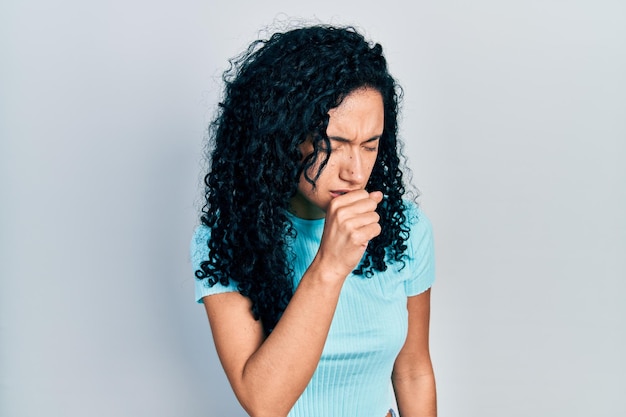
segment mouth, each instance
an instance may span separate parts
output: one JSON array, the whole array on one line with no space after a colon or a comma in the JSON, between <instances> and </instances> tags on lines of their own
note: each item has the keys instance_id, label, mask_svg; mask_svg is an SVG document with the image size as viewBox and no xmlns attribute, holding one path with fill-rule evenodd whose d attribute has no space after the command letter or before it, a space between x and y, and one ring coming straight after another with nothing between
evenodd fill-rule
<instances>
[{"instance_id":1,"label":"mouth","mask_svg":"<svg viewBox=\"0 0 626 417\"><path fill-rule=\"evenodd\" d=\"M331 196L334 198L338 197L339 196L343 195L351 191L352 190L332 190L334 191L330 191Z\"/></svg>"}]
</instances>

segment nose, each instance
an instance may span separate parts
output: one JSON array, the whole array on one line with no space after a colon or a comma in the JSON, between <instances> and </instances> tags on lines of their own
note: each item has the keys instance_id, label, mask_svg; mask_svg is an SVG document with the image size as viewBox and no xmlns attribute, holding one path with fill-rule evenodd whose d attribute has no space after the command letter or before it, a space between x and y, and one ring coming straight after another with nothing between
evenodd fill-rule
<instances>
[{"instance_id":1,"label":"nose","mask_svg":"<svg viewBox=\"0 0 626 417\"><path fill-rule=\"evenodd\" d=\"M366 171L365 162L362 156L358 150L350 150L349 152L345 152L342 158L339 174L340 179L355 184L362 184L366 179Z\"/></svg>"}]
</instances>

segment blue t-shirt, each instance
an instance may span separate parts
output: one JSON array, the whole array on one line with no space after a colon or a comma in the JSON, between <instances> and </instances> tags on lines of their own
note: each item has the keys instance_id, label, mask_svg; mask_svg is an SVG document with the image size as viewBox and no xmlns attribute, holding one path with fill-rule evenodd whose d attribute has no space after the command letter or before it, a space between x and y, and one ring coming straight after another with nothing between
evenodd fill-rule
<instances>
[{"instance_id":1,"label":"blue t-shirt","mask_svg":"<svg viewBox=\"0 0 626 417\"><path fill-rule=\"evenodd\" d=\"M410 233L404 265L400 262L389 264L386 272L376 272L372 278L351 274L345 280L319 364L307 387L290 412L288 417L333 416L361 416L383 417L395 401L390 384L391 371L396 358L406 339L408 324L407 297L417 295L429 289L434 281L434 248L431 222L413 202L406 202L407 223ZM318 250L324 226L324 219L306 220L289 216L298 235L292 242L296 257L294 267L294 288L296 288ZM210 236L210 228L200 225L195 232L191 244L191 254L194 271L199 268L200 262L208 258L207 240ZM208 287L207 280L196 280L195 293L197 302L201 302L204 296L237 290L235 282L225 287L218 283L212 287Z\"/></svg>"}]
</instances>

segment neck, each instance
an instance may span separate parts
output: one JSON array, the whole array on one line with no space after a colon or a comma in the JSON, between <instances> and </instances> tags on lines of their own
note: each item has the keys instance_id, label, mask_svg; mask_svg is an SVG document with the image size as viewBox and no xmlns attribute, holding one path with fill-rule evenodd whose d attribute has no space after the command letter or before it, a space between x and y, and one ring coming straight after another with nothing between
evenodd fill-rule
<instances>
[{"instance_id":1,"label":"neck","mask_svg":"<svg viewBox=\"0 0 626 417\"><path fill-rule=\"evenodd\" d=\"M326 213L321 209L313 204L309 201L298 191L290 201L290 212L297 217L302 219L309 220L314 220L324 218Z\"/></svg>"}]
</instances>

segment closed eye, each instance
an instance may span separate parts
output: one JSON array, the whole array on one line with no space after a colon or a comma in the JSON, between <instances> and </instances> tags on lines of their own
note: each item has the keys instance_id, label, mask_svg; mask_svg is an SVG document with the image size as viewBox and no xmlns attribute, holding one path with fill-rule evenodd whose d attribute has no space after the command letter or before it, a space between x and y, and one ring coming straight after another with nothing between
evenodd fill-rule
<instances>
[{"instance_id":1,"label":"closed eye","mask_svg":"<svg viewBox=\"0 0 626 417\"><path fill-rule=\"evenodd\" d=\"M379 140L380 140L380 136L376 136L363 143L364 147L367 151L374 152L378 150Z\"/></svg>"}]
</instances>

